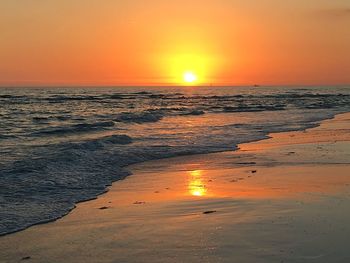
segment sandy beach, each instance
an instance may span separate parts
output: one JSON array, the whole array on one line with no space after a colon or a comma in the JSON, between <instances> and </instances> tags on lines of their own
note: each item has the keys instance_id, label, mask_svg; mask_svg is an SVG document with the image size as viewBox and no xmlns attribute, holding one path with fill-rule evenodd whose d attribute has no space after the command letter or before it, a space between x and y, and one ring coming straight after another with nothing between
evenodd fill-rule
<instances>
[{"instance_id":1,"label":"sandy beach","mask_svg":"<svg viewBox=\"0 0 350 263\"><path fill-rule=\"evenodd\" d=\"M26 1L0 0L0 263L333 263L350 263L350 34L350 0L301 1L185 0L172 1L158 0L74 0Z\"/></svg>"},{"instance_id":2,"label":"sandy beach","mask_svg":"<svg viewBox=\"0 0 350 263\"><path fill-rule=\"evenodd\" d=\"M350 113L337 115L334 119L325 121L318 127L302 131L270 134L271 139L239 145L239 151L179 157L142 163L128 167L134 173L125 179L114 183L107 193L94 200L78 204L70 214L54 222L31 227L23 231L0 237L0 262L228 262L318 262L350 262L350 246L348 241L350 234Z\"/></svg>"}]
</instances>

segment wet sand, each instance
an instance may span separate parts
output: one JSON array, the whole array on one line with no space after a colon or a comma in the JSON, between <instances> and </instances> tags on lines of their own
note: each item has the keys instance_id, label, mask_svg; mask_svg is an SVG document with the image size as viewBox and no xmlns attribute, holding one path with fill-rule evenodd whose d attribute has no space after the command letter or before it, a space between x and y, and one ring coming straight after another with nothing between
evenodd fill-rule
<instances>
[{"instance_id":1,"label":"wet sand","mask_svg":"<svg viewBox=\"0 0 350 263\"><path fill-rule=\"evenodd\" d=\"M243 262L350 262L350 170L350 114L341 114L334 119L325 121L318 127L306 131L272 134L271 139L240 145L240 151L172 158L144 163L129 167L133 175L114 183L109 192L92 201L81 203L66 217L51 223L34 226L24 231L0 237L0 262Z\"/></svg>"}]
</instances>

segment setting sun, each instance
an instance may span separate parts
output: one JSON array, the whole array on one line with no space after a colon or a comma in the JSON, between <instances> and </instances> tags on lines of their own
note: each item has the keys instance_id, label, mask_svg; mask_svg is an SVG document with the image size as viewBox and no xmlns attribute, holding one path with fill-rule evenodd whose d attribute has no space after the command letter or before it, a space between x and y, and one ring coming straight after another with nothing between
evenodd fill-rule
<instances>
[{"instance_id":1,"label":"setting sun","mask_svg":"<svg viewBox=\"0 0 350 263\"><path fill-rule=\"evenodd\" d=\"M210 75L214 74L216 73L217 61L214 56L212 52L204 50L188 51L181 49L176 49L172 50L168 50L164 51L164 54L157 64L162 65L161 70L161 75L166 76L166 82L184 86L191 85L204 85L209 82L211 82ZM187 48L192 50L197 49L194 47L192 48Z\"/></svg>"},{"instance_id":2,"label":"setting sun","mask_svg":"<svg viewBox=\"0 0 350 263\"><path fill-rule=\"evenodd\" d=\"M184 82L189 83L193 83L197 81L197 76L192 72L185 72L183 76Z\"/></svg>"}]
</instances>

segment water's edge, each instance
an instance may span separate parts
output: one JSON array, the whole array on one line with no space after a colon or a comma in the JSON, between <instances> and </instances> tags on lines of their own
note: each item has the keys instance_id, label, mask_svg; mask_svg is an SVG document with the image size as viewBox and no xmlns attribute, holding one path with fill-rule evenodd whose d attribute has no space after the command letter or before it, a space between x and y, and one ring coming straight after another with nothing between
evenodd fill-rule
<instances>
[{"instance_id":1,"label":"water's edge","mask_svg":"<svg viewBox=\"0 0 350 263\"><path fill-rule=\"evenodd\" d=\"M95 195L88 198L84 198L76 202L69 208L59 216L56 216L50 219L36 222L5 233L0 233L0 237L3 236L17 233L18 232L23 231L33 226L50 223L62 218L70 213L80 203L86 202L97 199L100 196L107 193L112 184L124 179L128 176L132 175L132 172L127 169L129 166L149 161L160 160L179 157L180 156L191 156L208 154L215 153L235 151L239 151L239 145L251 143L264 140L271 138L271 135L277 133L303 131L311 129L320 126L322 122L334 119L338 115L350 112L350 111L341 111L334 114L330 117L318 120L306 125L300 129L284 130L280 131L268 132L260 137L262 138L256 138L252 140L245 141L236 145L235 144L235 148L227 150L218 150L210 151L199 153L181 153L175 156L166 156L162 158L148 159L140 161L132 162L126 165L120 167L123 169L123 173L109 183L104 185L104 189Z\"/></svg>"}]
</instances>

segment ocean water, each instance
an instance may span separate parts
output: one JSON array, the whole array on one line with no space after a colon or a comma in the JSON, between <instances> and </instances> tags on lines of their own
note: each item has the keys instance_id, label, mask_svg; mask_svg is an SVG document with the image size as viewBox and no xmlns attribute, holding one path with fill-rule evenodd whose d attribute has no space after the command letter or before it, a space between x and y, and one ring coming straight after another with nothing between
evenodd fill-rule
<instances>
[{"instance_id":1,"label":"ocean water","mask_svg":"<svg viewBox=\"0 0 350 263\"><path fill-rule=\"evenodd\" d=\"M124 166L148 160L183 155L233 150L237 149L237 144L266 138L268 133L304 129L318 125L321 120L332 118L335 114L350 111L350 87L173 87L126 87L110 88L97 87L93 88L0 88L0 235L18 231L32 225L56 219L68 213L77 202L94 198L105 191L108 185L130 174Z\"/></svg>"}]
</instances>

